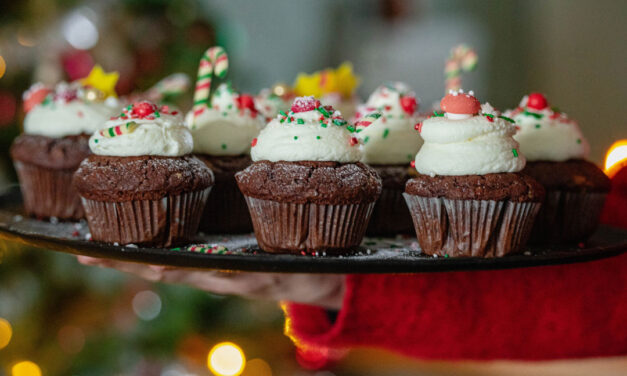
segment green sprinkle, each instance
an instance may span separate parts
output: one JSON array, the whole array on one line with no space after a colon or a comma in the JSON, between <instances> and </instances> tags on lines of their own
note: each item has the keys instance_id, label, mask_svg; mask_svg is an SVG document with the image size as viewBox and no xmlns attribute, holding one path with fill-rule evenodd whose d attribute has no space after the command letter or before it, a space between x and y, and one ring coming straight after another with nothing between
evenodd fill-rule
<instances>
[{"instance_id":1,"label":"green sprinkle","mask_svg":"<svg viewBox=\"0 0 627 376\"><path fill-rule=\"evenodd\" d=\"M123 113L122 113L118 116L121 117L127 116Z\"/></svg>"},{"instance_id":2,"label":"green sprinkle","mask_svg":"<svg viewBox=\"0 0 627 376\"><path fill-rule=\"evenodd\" d=\"M126 108L127 111L130 111L132 109L132 105L128 105Z\"/></svg>"},{"instance_id":3,"label":"green sprinkle","mask_svg":"<svg viewBox=\"0 0 627 376\"><path fill-rule=\"evenodd\" d=\"M582 140L581 139L577 139L577 144L581 144Z\"/></svg>"},{"instance_id":4,"label":"green sprinkle","mask_svg":"<svg viewBox=\"0 0 627 376\"><path fill-rule=\"evenodd\" d=\"M400 119L404 119L405 117L405 115L401 114L400 117Z\"/></svg>"},{"instance_id":5,"label":"green sprinkle","mask_svg":"<svg viewBox=\"0 0 627 376\"><path fill-rule=\"evenodd\" d=\"M439 113L434 110L433 112L433 116L438 117L443 117L444 115L444 113Z\"/></svg>"},{"instance_id":6,"label":"green sprinkle","mask_svg":"<svg viewBox=\"0 0 627 376\"><path fill-rule=\"evenodd\" d=\"M325 123L321 121L320 125L324 128L328 127L327 126L327 123Z\"/></svg>"},{"instance_id":7,"label":"green sprinkle","mask_svg":"<svg viewBox=\"0 0 627 376\"><path fill-rule=\"evenodd\" d=\"M228 115L228 113L227 112L223 112L222 115L223 117L227 117Z\"/></svg>"},{"instance_id":8,"label":"green sprinkle","mask_svg":"<svg viewBox=\"0 0 627 376\"><path fill-rule=\"evenodd\" d=\"M284 123L285 122L285 118L281 118L283 119L280 119L280 123Z\"/></svg>"},{"instance_id":9,"label":"green sprinkle","mask_svg":"<svg viewBox=\"0 0 627 376\"><path fill-rule=\"evenodd\" d=\"M180 248L172 248L171 251L179 251L182 249Z\"/></svg>"},{"instance_id":10,"label":"green sprinkle","mask_svg":"<svg viewBox=\"0 0 627 376\"><path fill-rule=\"evenodd\" d=\"M369 136L366 136L364 139L364 144L368 142L369 140Z\"/></svg>"},{"instance_id":11,"label":"green sprinkle","mask_svg":"<svg viewBox=\"0 0 627 376\"><path fill-rule=\"evenodd\" d=\"M491 118L489 119L493 119L494 117L494 115L492 114L482 114L485 116Z\"/></svg>"},{"instance_id":12,"label":"green sprinkle","mask_svg":"<svg viewBox=\"0 0 627 376\"><path fill-rule=\"evenodd\" d=\"M527 116L531 116L537 119L540 119L544 117L544 115L542 114L534 113L526 110L522 112L524 113L523 114Z\"/></svg>"},{"instance_id":13,"label":"green sprinkle","mask_svg":"<svg viewBox=\"0 0 627 376\"><path fill-rule=\"evenodd\" d=\"M42 105L47 105L51 103L52 99L51 100L51 95L47 95L49 96L46 96L44 100L42 101Z\"/></svg>"},{"instance_id":14,"label":"green sprinkle","mask_svg":"<svg viewBox=\"0 0 627 376\"><path fill-rule=\"evenodd\" d=\"M444 255L445 258L449 258L449 255L447 254Z\"/></svg>"},{"instance_id":15,"label":"green sprinkle","mask_svg":"<svg viewBox=\"0 0 627 376\"><path fill-rule=\"evenodd\" d=\"M407 157L408 160L412 160L413 156L410 154L408 154Z\"/></svg>"},{"instance_id":16,"label":"green sprinkle","mask_svg":"<svg viewBox=\"0 0 627 376\"><path fill-rule=\"evenodd\" d=\"M515 158L516 156L516 159L519 155L518 156L518 151L516 149L512 149L512 152Z\"/></svg>"},{"instance_id":17,"label":"green sprinkle","mask_svg":"<svg viewBox=\"0 0 627 376\"><path fill-rule=\"evenodd\" d=\"M287 114L283 111L279 111L279 115L280 114L285 117L287 117Z\"/></svg>"},{"instance_id":18,"label":"green sprinkle","mask_svg":"<svg viewBox=\"0 0 627 376\"><path fill-rule=\"evenodd\" d=\"M110 127L108 130L108 132L111 137L115 137L116 135L114 131L114 127Z\"/></svg>"},{"instance_id":19,"label":"green sprinkle","mask_svg":"<svg viewBox=\"0 0 627 376\"><path fill-rule=\"evenodd\" d=\"M507 121L511 123L515 123L516 122L512 119L508 117L500 115L499 117L498 115L498 117Z\"/></svg>"},{"instance_id":20,"label":"green sprinkle","mask_svg":"<svg viewBox=\"0 0 627 376\"><path fill-rule=\"evenodd\" d=\"M330 118L330 115L328 111L321 106L322 107L318 107L316 110L322 114L324 116L328 118L329 116Z\"/></svg>"},{"instance_id":21,"label":"green sprinkle","mask_svg":"<svg viewBox=\"0 0 627 376\"><path fill-rule=\"evenodd\" d=\"M225 150L227 149L227 145L226 144L222 144L221 147L224 151Z\"/></svg>"},{"instance_id":22,"label":"green sprinkle","mask_svg":"<svg viewBox=\"0 0 627 376\"><path fill-rule=\"evenodd\" d=\"M160 114L157 110L156 112L155 110L154 115L156 118L160 118Z\"/></svg>"},{"instance_id":23,"label":"green sprinkle","mask_svg":"<svg viewBox=\"0 0 627 376\"><path fill-rule=\"evenodd\" d=\"M541 124L536 124L535 127L537 129L541 128Z\"/></svg>"},{"instance_id":24,"label":"green sprinkle","mask_svg":"<svg viewBox=\"0 0 627 376\"><path fill-rule=\"evenodd\" d=\"M348 125L347 130L352 133L355 132L356 132L356 130L353 126L349 126Z\"/></svg>"},{"instance_id":25,"label":"green sprinkle","mask_svg":"<svg viewBox=\"0 0 627 376\"><path fill-rule=\"evenodd\" d=\"M348 123L344 120L340 119L333 119L332 121L335 125L340 126L346 125Z\"/></svg>"},{"instance_id":26,"label":"green sprinkle","mask_svg":"<svg viewBox=\"0 0 627 376\"><path fill-rule=\"evenodd\" d=\"M292 118L290 117L288 117L287 120L288 123L291 123L292 122Z\"/></svg>"},{"instance_id":27,"label":"green sprinkle","mask_svg":"<svg viewBox=\"0 0 627 376\"><path fill-rule=\"evenodd\" d=\"M227 107L227 109L232 109L233 105L231 104L230 103Z\"/></svg>"},{"instance_id":28,"label":"green sprinkle","mask_svg":"<svg viewBox=\"0 0 627 376\"><path fill-rule=\"evenodd\" d=\"M94 139L94 143L98 143L100 141L98 139Z\"/></svg>"},{"instance_id":29,"label":"green sprinkle","mask_svg":"<svg viewBox=\"0 0 627 376\"><path fill-rule=\"evenodd\" d=\"M386 117L390 119L393 118L393 115L389 114L386 116Z\"/></svg>"},{"instance_id":30,"label":"green sprinkle","mask_svg":"<svg viewBox=\"0 0 627 376\"><path fill-rule=\"evenodd\" d=\"M319 140L322 138L320 136L316 136L316 139Z\"/></svg>"},{"instance_id":31,"label":"green sprinkle","mask_svg":"<svg viewBox=\"0 0 627 376\"><path fill-rule=\"evenodd\" d=\"M304 119L299 118L298 120L297 118L297 123L299 124L303 124L305 123Z\"/></svg>"},{"instance_id":32,"label":"green sprinkle","mask_svg":"<svg viewBox=\"0 0 627 376\"><path fill-rule=\"evenodd\" d=\"M383 133L383 136L382 136L384 139L388 137L386 136L388 136L390 131L388 130L390 129L386 128Z\"/></svg>"},{"instance_id":33,"label":"green sprinkle","mask_svg":"<svg viewBox=\"0 0 627 376\"><path fill-rule=\"evenodd\" d=\"M298 140L298 136L294 136L294 140Z\"/></svg>"}]
</instances>

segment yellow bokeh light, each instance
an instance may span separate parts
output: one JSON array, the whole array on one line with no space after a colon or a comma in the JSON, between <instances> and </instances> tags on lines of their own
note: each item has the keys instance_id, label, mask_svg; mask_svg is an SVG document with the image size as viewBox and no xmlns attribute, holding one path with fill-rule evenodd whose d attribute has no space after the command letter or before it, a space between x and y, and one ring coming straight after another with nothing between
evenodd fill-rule
<instances>
[{"instance_id":1,"label":"yellow bokeh light","mask_svg":"<svg viewBox=\"0 0 627 376\"><path fill-rule=\"evenodd\" d=\"M0 318L0 349L6 347L9 343L12 337L12 328L10 324L6 319Z\"/></svg>"},{"instance_id":2,"label":"yellow bokeh light","mask_svg":"<svg viewBox=\"0 0 627 376\"><path fill-rule=\"evenodd\" d=\"M6 71L6 63L3 57L1 55L0 57L0 77L1 79L4 75Z\"/></svg>"},{"instance_id":3,"label":"yellow bokeh light","mask_svg":"<svg viewBox=\"0 0 627 376\"><path fill-rule=\"evenodd\" d=\"M272 370L268 363L262 359L256 358L246 362L246 366L242 376L272 376Z\"/></svg>"},{"instance_id":4,"label":"yellow bokeh light","mask_svg":"<svg viewBox=\"0 0 627 376\"><path fill-rule=\"evenodd\" d=\"M211 350L208 356L208 367L215 375L222 376L238 376L243 372L246 362L245 356L243 350L235 344L230 342L223 342L214 346Z\"/></svg>"},{"instance_id":5,"label":"yellow bokeh light","mask_svg":"<svg viewBox=\"0 0 627 376\"><path fill-rule=\"evenodd\" d=\"M613 176L622 166L627 165L627 140L621 140L614 143L607 152L604 167L605 173L610 176Z\"/></svg>"},{"instance_id":6,"label":"yellow bokeh light","mask_svg":"<svg viewBox=\"0 0 627 376\"><path fill-rule=\"evenodd\" d=\"M12 371L11 376L42 376L41 370L38 365L30 361L22 361L17 363L12 367Z\"/></svg>"}]
</instances>

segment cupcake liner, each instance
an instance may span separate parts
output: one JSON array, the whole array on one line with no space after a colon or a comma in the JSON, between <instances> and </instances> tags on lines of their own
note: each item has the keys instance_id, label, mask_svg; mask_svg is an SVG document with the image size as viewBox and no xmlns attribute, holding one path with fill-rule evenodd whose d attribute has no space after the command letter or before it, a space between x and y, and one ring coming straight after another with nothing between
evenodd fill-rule
<instances>
[{"instance_id":1,"label":"cupcake liner","mask_svg":"<svg viewBox=\"0 0 627 376\"><path fill-rule=\"evenodd\" d=\"M401 233L411 233L413 229L412 219L402 194L404 190L383 187L381 195L375 205L366 232L370 236L378 236L395 235Z\"/></svg>"},{"instance_id":2,"label":"cupcake liner","mask_svg":"<svg viewBox=\"0 0 627 376\"><path fill-rule=\"evenodd\" d=\"M72 177L75 169L54 169L39 167L35 165L18 161L14 161L14 165L19 178L25 211L30 215L43 218L55 217L60 219L77 220L84 217L84 213L80 198L78 194L72 186Z\"/></svg>"},{"instance_id":3,"label":"cupcake liner","mask_svg":"<svg viewBox=\"0 0 627 376\"><path fill-rule=\"evenodd\" d=\"M316 252L321 251L336 253L346 252L360 245L375 203L336 205L331 205L307 203L303 204L287 203L259 199L246 196L246 200L249 208L256 237L260 248L267 252L282 253Z\"/></svg>"},{"instance_id":4,"label":"cupcake liner","mask_svg":"<svg viewBox=\"0 0 627 376\"><path fill-rule=\"evenodd\" d=\"M411 214L419 243L424 253L431 255L458 257L499 257L519 251L529 237L534 220L542 204L534 202L521 202L478 200L454 200L443 198L424 197L403 193Z\"/></svg>"},{"instance_id":5,"label":"cupcake liner","mask_svg":"<svg viewBox=\"0 0 627 376\"><path fill-rule=\"evenodd\" d=\"M105 202L81 198L84 208L92 239L98 241L110 243L146 245L158 247L167 247L189 241L197 232L201 214L211 188L172 196L167 196L159 200L141 200L117 202Z\"/></svg>"},{"instance_id":6,"label":"cupcake liner","mask_svg":"<svg viewBox=\"0 0 627 376\"><path fill-rule=\"evenodd\" d=\"M249 233L253 231L253 228L245 198L236 185L233 176L233 184L216 182L208 199L201 218L199 230L206 233Z\"/></svg>"},{"instance_id":7,"label":"cupcake liner","mask_svg":"<svg viewBox=\"0 0 627 376\"><path fill-rule=\"evenodd\" d=\"M548 243L570 243L584 241L596 230L607 194L600 193L573 192L557 190L548 190L542 208L539 213L531 235L530 242L537 244Z\"/></svg>"}]
</instances>

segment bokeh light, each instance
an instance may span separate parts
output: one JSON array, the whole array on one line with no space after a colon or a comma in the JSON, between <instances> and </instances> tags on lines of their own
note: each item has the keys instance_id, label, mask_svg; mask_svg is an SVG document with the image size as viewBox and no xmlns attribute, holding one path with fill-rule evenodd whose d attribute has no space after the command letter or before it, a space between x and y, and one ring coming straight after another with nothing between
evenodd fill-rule
<instances>
[{"instance_id":1,"label":"bokeh light","mask_svg":"<svg viewBox=\"0 0 627 376\"><path fill-rule=\"evenodd\" d=\"M95 46L99 39L99 33L94 23L86 16L82 12L75 11L68 16L64 21L62 27L62 31L65 38L72 47L81 50L86 50Z\"/></svg>"},{"instance_id":2,"label":"bokeh light","mask_svg":"<svg viewBox=\"0 0 627 376\"><path fill-rule=\"evenodd\" d=\"M612 176L622 168L622 166L627 165L627 140L621 140L614 143L608 150L605 160L604 169L607 175Z\"/></svg>"},{"instance_id":3,"label":"bokeh light","mask_svg":"<svg viewBox=\"0 0 627 376\"><path fill-rule=\"evenodd\" d=\"M245 356L243 350L235 344L230 342L223 342L214 346L211 350L208 357L208 367L215 375L222 376L239 376L243 371L246 364Z\"/></svg>"},{"instance_id":4,"label":"bokeh light","mask_svg":"<svg viewBox=\"0 0 627 376\"><path fill-rule=\"evenodd\" d=\"M144 320L149 321L155 318L159 315L161 311L162 303L160 297L155 293L149 290L139 292L135 295L132 301L132 306L135 313L140 319Z\"/></svg>"},{"instance_id":5,"label":"bokeh light","mask_svg":"<svg viewBox=\"0 0 627 376\"><path fill-rule=\"evenodd\" d=\"M3 57L1 55L0 57L0 77L1 79L4 75L6 71L6 63Z\"/></svg>"},{"instance_id":6,"label":"bokeh light","mask_svg":"<svg viewBox=\"0 0 627 376\"><path fill-rule=\"evenodd\" d=\"M267 362L262 359L256 358L246 362L245 369L241 376L272 376L272 372L271 368Z\"/></svg>"},{"instance_id":7,"label":"bokeh light","mask_svg":"<svg viewBox=\"0 0 627 376\"><path fill-rule=\"evenodd\" d=\"M40 367L36 364L30 361L22 361L15 364L12 368L11 372L11 376L41 376L42 374Z\"/></svg>"},{"instance_id":8,"label":"bokeh light","mask_svg":"<svg viewBox=\"0 0 627 376\"><path fill-rule=\"evenodd\" d=\"M12 328L10 324L6 319L0 318L0 349L6 347L9 343L12 337Z\"/></svg>"}]
</instances>

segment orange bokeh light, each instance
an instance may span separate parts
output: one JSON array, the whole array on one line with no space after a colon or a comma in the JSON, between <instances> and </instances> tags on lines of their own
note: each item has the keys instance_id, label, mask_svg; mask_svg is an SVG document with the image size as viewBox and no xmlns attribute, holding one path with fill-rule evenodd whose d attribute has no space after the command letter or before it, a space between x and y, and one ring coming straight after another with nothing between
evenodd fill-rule
<instances>
[{"instance_id":1,"label":"orange bokeh light","mask_svg":"<svg viewBox=\"0 0 627 376\"><path fill-rule=\"evenodd\" d=\"M611 177L615 175L621 168L627 166L627 140L621 140L614 143L608 150L605 160L604 166L604 170L607 175Z\"/></svg>"}]
</instances>

